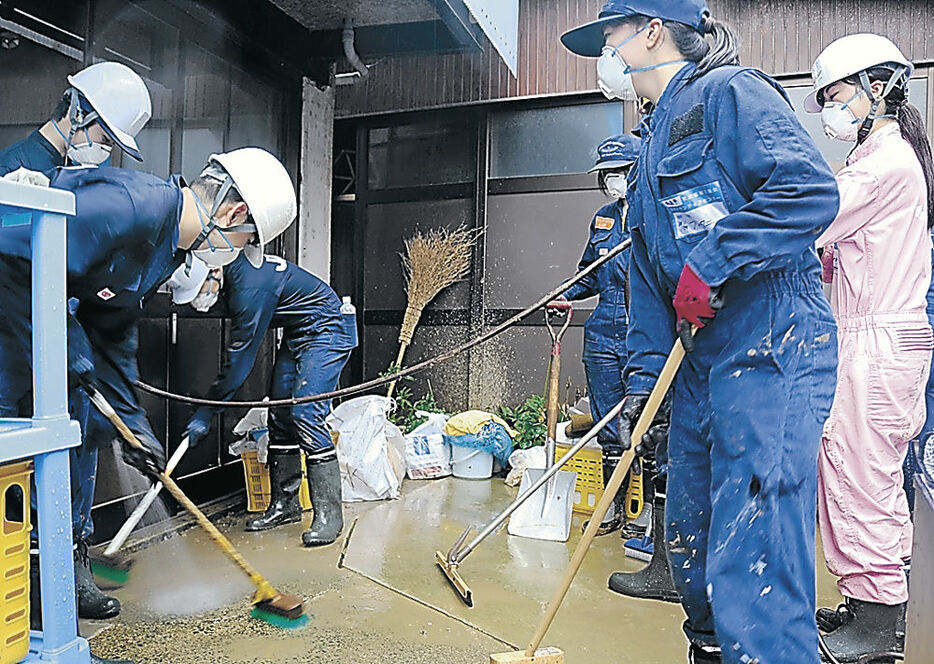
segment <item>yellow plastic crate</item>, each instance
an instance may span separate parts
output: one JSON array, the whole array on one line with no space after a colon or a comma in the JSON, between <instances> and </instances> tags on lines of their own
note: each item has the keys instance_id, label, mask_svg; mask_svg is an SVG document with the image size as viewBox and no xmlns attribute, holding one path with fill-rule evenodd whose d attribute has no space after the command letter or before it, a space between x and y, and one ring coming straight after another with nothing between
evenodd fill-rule
<instances>
[{"instance_id":1,"label":"yellow plastic crate","mask_svg":"<svg viewBox=\"0 0 934 664\"><path fill-rule=\"evenodd\" d=\"M22 661L27 656L29 647L29 578L30 486L30 476L33 471L32 460L0 465L0 664L12 664Z\"/></svg>"},{"instance_id":2,"label":"yellow plastic crate","mask_svg":"<svg viewBox=\"0 0 934 664\"><path fill-rule=\"evenodd\" d=\"M572 471L577 473L574 496L574 511L585 514L592 514L604 491L602 455L602 448L596 443L592 441L586 445L563 466L562 470ZM556 459L560 459L573 446L558 442L556 446Z\"/></svg>"},{"instance_id":3,"label":"yellow plastic crate","mask_svg":"<svg viewBox=\"0 0 934 664\"><path fill-rule=\"evenodd\" d=\"M247 512L264 512L269 506L271 499L271 492L269 471L266 465L259 462L256 451L249 451L241 454L245 477L247 496ZM299 495L302 508L306 510L311 508L310 494L308 487L304 454L300 454L303 478Z\"/></svg>"}]
</instances>

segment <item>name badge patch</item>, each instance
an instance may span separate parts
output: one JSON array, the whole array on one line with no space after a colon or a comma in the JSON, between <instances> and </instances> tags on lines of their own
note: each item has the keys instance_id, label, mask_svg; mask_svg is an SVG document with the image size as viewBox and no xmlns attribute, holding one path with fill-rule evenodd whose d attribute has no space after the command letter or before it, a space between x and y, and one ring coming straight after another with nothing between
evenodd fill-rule
<instances>
[{"instance_id":1,"label":"name badge patch","mask_svg":"<svg viewBox=\"0 0 934 664\"><path fill-rule=\"evenodd\" d=\"M100 290L96 295L105 301L110 300L117 295L109 289L105 287L104 289Z\"/></svg>"},{"instance_id":2,"label":"name badge patch","mask_svg":"<svg viewBox=\"0 0 934 664\"><path fill-rule=\"evenodd\" d=\"M598 251L598 255L602 257L603 256L607 255L609 253L609 249L604 247L605 248L600 248Z\"/></svg>"},{"instance_id":3,"label":"name badge patch","mask_svg":"<svg viewBox=\"0 0 934 664\"><path fill-rule=\"evenodd\" d=\"M725 204L721 188L718 181L683 191L661 201L671 214L674 221L676 238L680 239L700 233L708 231L715 226L718 221L729 214Z\"/></svg>"},{"instance_id":4,"label":"name badge patch","mask_svg":"<svg viewBox=\"0 0 934 664\"><path fill-rule=\"evenodd\" d=\"M611 230L616 220L613 218L601 216L596 216L594 224L596 230Z\"/></svg>"}]
</instances>

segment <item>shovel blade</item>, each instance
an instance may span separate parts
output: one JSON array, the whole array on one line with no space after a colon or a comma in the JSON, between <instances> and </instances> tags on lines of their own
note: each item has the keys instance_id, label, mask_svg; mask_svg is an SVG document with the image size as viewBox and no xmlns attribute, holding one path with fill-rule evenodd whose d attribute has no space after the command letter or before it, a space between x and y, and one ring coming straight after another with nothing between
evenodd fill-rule
<instances>
[{"instance_id":1,"label":"shovel blade","mask_svg":"<svg viewBox=\"0 0 934 664\"><path fill-rule=\"evenodd\" d=\"M576 472L558 471L551 481L531 495L511 516L507 529L510 535L536 539L564 542L568 540L571 526ZM528 469L524 472L519 491L520 495L541 478L546 470L540 469Z\"/></svg>"}]
</instances>

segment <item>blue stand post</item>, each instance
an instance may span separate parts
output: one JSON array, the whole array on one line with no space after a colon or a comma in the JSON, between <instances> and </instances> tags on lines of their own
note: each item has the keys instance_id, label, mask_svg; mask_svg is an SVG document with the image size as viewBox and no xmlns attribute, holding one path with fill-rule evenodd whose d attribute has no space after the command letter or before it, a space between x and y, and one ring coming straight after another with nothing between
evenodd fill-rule
<instances>
[{"instance_id":1,"label":"blue stand post","mask_svg":"<svg viewBox=\"0 0 934 664\"><path fill-rule=\"evenodd\" d=\"M43 631L30 633L30 652L25 661L59 664L89 664L90 656L87 641L77 635L71 514L71 497L68 448L80 445L80 427L69 419L67 400L66 285L66 216L75 212L74 195L66 191L0 181L0 223L7 213L19 223L32 223L32 296L33 418L0 418L0 463L31 457L34 461L38 516Z\"/></svg>"}]
</instances>

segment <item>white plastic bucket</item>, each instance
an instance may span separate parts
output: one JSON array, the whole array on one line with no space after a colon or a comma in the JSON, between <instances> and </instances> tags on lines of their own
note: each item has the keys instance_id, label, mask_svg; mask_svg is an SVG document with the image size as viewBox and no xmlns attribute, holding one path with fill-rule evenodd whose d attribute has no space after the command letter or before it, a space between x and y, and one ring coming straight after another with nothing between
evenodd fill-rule
<instances>
[{"instance_id":1,"label":"white plastic bucket","mask_svg":"<svg viewBox=\"0 0 934 664\"><path fill-rule=\"evenodd\" d=\"M493 455L486 451L452 444L452 473L456 478L471 479L488 479L492 476L493 460Z\"/></svg>"}]
</instances>

